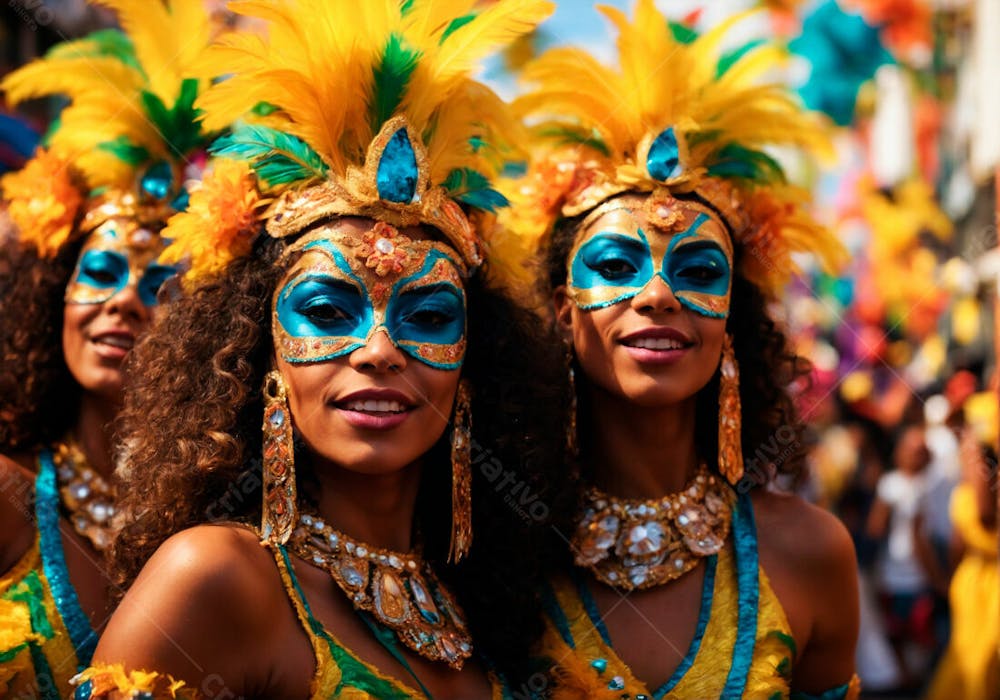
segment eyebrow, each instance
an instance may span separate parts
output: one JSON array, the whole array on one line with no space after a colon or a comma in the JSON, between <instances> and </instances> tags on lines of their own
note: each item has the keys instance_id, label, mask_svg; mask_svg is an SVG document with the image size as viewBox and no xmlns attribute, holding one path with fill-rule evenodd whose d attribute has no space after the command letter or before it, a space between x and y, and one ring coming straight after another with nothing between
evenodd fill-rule
<instances>
[{"instance_id":1,"label":"eyebrow","mask_svg":"<svg viewBox=\"0 0 1000 700\"><path fill-rule=\"evenodd\" d=\"M281 294L282 298L286 298L302 284L312 281L317 282L334 289L351 292L359 296L363 295L363 291L350 282L325 273L311 272L304 272L294 278L284 286Z\"/></svg>"},{"instance_id":2,"label":"eyebrow","mask_svg":"<svg viewBox=\"0 0 1000 700\"><path fill-rule=\"evenodd\" d=\"M401 292L399 296L405 296L416 295L429 296L439 292L451 292L453 297L458 289L454 284L446 282L436 282L426 285L418 285Z\"/></svg>"}]
</instances>

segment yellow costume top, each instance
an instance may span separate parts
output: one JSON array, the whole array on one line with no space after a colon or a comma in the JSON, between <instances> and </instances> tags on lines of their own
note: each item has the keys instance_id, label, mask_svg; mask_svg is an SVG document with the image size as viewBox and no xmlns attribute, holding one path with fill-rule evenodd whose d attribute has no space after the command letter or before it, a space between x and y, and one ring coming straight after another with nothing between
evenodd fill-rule
<instances>
[{"instance_id":1,"label":"yellow costume top","mask_svg":"<svg viewBox=\"0 0 1000 700\"><path fill-rule=\"evenodd\" d=\"M961 697L970 700L995 700L1000 697L1000 658L996 655L1000 638L1000 569L997 550L997 531L985 528L980 520L974 489L970 484L962 484L955 488L951 504L951 516L955 529L965 544L965 553L952 578L949 595L952 615L952 630L948 648L939 666L926 697L930 700Z\"/></svg>"},{"instance_id":2,"label":"yellow costume top","mask_svg":"<svg viewBox=\"0 0 1000 700\"><path fill-rule=\"evenodd\" d=\"M70 582L59 529L59 500L55 466L50 449L39 453L35 492L35 514L38 532L35 542L14 567L0 578L0 697L29 697L56 700L65 696L69 689L69 679L88 664L96 646L97 638Z\"/></svg>"},{"instance_id":3,"label":"yellow costume top","mask_svg":"<svg viewBox=\"0 0 1000 700\"><path fill-rule=\"evenodd\" d=\"M699 617L695 635L685 656L666 684L652 690L633 676L626 664L617 656L593 600L579 574L557 581L547 597L547 628L541 653L553 666L554 689L552 700L690 699L695 698L806 698L810 696L791 693L790 684L796 648L785 613L758 561L756 532L749 498L743 496L734 513L732 535L718 555L708 556ZM819 696L825 700L856 698L860 689L856 680Z\"/></svg>"}]
</instances>

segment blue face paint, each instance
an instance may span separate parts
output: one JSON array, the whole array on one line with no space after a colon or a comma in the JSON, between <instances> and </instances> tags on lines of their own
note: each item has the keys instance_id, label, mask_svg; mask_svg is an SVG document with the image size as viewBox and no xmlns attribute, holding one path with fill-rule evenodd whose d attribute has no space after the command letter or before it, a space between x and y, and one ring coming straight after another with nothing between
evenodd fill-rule
<instances>
[{"instance_id":1,"label":"blue face paint","mask_svg":"<svg viewBox=\"0 0 1000 700\"><path fill-rule=\"evenodd\" d=\"M147 308L157 305L157 293L162 284L177 271L175 267L157 264L155 260L163 246L162 238L142 229L142 235L133 235L133 241L126 241L118 234L119 222L108 221L92 233L83 249L65 295L65 303L82 304L100 304L106 302L130 285L134 284L141 301Z\"/></svg>"},{"instance_id":2,"label":"blue face paint","mask_svg":"<svg viewBox=\"0 0 1000 700\"><path fill-rule=\"evenodd\" d=\"M385 332L395 345L414 358L438 369L455 369L461 365L465 347L465 297L459 272L450 249L438 243L411 240L399 234L390 248L382 243L383 256L399 254L389 260L399 262L399 271L376 273L380 259L369 256L370 250L362 249L357 240L349 235L332 232L300 244L303 255L289 272L290 277L274 298L274 324L276 349L287 362L298 363L323 361L346 355L367 344L376 332Z\"/></svg>"},{"instance_id":3,"label":"blue face paint","mask_svg":"<svg viewBox=\"0 0 1000 700\"><path fill-rule=\"evenodd\" d=\"M724 318L728 313L732 268L731 247L725 230L719 225L705 225L714 222L706 213L693 209L697 214L688 228L671 236L655 231L648 238L633 213L620 204L611 201L606 209L594 211L593 226L584 225L580 240L571 257L568 285L572 299L583 310L603 308L635 297L657 276L670 287L681 304L697 313L714 318Z\"/></svg>"}]
</instances>

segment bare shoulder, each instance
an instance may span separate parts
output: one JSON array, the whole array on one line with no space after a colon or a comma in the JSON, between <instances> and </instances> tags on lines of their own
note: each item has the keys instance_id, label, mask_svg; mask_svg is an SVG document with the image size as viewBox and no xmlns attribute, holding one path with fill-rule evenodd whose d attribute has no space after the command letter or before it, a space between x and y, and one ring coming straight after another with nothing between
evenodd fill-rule
<instances>
[{"instance_id":1,"label":"bare shoulder","mask_svg":"<svg viewBox=\"0 0 1000 700\"><path fill-rule=\"evenodd\" d=\"M283 592L271 552L261 547L254 533L235 526L201 525L177 533L160 546L142 570L108 624L94 658L101 663L124 663L126 668L156 670L196 684L204 681L207 668L232 686L250 682L260 666L259 640L272 628L287 604L282 605Z\"/></svg>"},{"instance_id":2,"label":"bare shoulder","mask_svg":"<svg viewBox=\"0 0 1000 700\"><path fill-rule=\"evenodd\" d=\"M838 571L853 576L856 564L853 542L844 524L832 513L814 505L795 495L772 492L759 489L752 497L760 546L770 551L773 555L809 568L821 578Z\"/></svg>"},{"instance_id":3,"label":"bare shoulder","mask_svg":"<svg viewBox=\"0 0 1000 700\"><path fill-rule=\"evenodd\" d=\"M6 572L18 561L34 540L35 529L33 509L34 480L32 475L15 460L5 455L0 455L0 573Z\"/></svg>"},{"instance_id":4,"label":"bare shoulder","mask_svg":"<svg viewBox=\"0 0 1000 700\"><path fill-rule=\"evenodd\" d=\"M761 561L784 610L799 650L794 672L793 689L813 693L819 693L847 682L854 672L854 658L859 622L857 564L852 540L846 528L835 515L811 504L796 496L762 491L752 497L755 512Z\"/></svg>"}]
</instances>

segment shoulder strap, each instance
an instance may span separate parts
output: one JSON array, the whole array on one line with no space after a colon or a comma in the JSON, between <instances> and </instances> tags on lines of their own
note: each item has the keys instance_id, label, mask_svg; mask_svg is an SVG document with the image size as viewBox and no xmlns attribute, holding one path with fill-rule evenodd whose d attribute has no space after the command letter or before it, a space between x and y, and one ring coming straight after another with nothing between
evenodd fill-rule
<instances>
[{"instance_id":1,"label":"shoulder strap","mask_svg":"<svg viewBox=\"0 0 1000 700\"><path fill-rule=\"evenodd\" d=\"M45 447L38 456L39 468L35 486L36 493L35 512L39 536L39 543L42 566L59 614L65 625L77 654L78 664L77 671L81 671L89 665L98 641L98 636L91 626L89 619L83 610L71 582L65 558L59 526L59 497L55 466L51 451Z\"/></svg>"}]
</instances>

